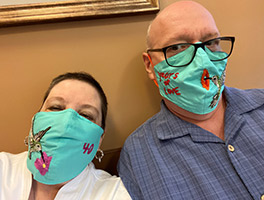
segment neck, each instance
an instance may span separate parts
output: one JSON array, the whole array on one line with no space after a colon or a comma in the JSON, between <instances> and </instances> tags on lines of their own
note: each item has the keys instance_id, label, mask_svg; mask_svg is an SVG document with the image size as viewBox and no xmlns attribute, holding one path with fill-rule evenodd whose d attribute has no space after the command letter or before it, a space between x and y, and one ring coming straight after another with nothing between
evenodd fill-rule
<instances>
[{"instance_id":1,"label":"neck","mask_svg":"<svg viewBox=\"0 0 264 200\"><path fill-rule=\"evenodd\" d=\"M225 110L226 106L225 99L222 94L216 109L210 113L202 115L192 113L181 108L166 99L164 99L164 101L168 109L174 114L183 120L194 124L212 133L221 139L224 140L224 120Z\"/></svg>"},{"instance_id":2,"label":"neck","mask_svg":"<svg viewBox=\"0 0 264 200\"><path fill-rule=\"evenodd\" d=\"M43 200L41 199L50 200L54 200L58 192L62 186L66 184L66 183L59 184L55 185L49 185L43 184L37 181L32 178L32 184L30 193L29 200Z\"/></svg>"}]
</instances>

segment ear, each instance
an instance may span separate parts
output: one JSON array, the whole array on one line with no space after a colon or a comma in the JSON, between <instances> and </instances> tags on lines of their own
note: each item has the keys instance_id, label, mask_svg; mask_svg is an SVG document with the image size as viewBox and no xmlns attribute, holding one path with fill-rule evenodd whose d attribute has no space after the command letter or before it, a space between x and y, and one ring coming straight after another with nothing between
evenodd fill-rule
<instances>
[{"instance_id":1,"label":"ear","mask_svg":"<svg viewBox=\"0 0 264 200\"><path fill-rule=\"evenodd\" d=\"M105 132L104 132L101 137L100 140L99 144L99 148L100 148L105 135Z\"/></svg>"},{"instance_id":2,"label":"ear","mask_svg":"<svg viewBox=\"0 0 264 200\"><path fill-rule=\"evenodd\" d=\"M154 67L150 57L148 54L149 53L143 52L143 59L145 66L145 70L147 71L148 75L151 80L156 80L155 75Z\"/></svg>"}]
</instances>

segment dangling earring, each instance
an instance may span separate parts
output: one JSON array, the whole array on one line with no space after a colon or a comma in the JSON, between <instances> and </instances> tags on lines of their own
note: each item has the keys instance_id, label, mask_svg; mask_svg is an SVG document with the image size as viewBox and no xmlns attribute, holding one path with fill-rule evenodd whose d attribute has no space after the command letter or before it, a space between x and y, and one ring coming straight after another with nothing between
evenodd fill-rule
<instances>
[{"instance_id":1,"label":"dangling earring","mask_svg":"<svg viewBox=\"0 0 264 200\"><path fill-rule=\"evenodd\" d=\"M95 157L100 163L104 155L104 152L100 149L98 149L96 154ZM97 156L97 154L99 151L101 155L99 156Z\"/></svg>"}]
</instances>

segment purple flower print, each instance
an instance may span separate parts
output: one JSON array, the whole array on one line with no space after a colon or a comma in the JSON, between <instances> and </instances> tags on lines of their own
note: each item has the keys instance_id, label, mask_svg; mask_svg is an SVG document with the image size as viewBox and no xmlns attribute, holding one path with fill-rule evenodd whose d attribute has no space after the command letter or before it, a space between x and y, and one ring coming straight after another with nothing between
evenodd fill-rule
<instances>
[{"instance_id":1,"label":"purple flower print","mask_svg":"<svg viewBox=\"0 0 264 200\"><path fill-rule=\"evenodd\" d=\"M36 160L34 164L37 169L39 170L40 174L44 176L49 169L49 167L52 157L48 157L46 153L44 151L43 153L44 161L41 157L40 160L38 157Z\"/></svg>"}]
</instances>

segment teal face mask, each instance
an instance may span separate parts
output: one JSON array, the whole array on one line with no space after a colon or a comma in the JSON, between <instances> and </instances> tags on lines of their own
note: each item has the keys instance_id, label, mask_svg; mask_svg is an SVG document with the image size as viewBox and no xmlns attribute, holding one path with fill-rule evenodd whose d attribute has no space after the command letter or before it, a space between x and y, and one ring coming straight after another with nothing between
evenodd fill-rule
<instances>
[{"instance_id":1,"label":"teal face mask","mask_svg":"<svg viewBox=\"0 0 264 200\"><path fill-rule=\"evenodd\" d=\"M81 173L84 169L93 159L98 149L101 137L104 131L101 127L81 116L75 111L71 109L67 109L59 112L39 112L33 117L32 128L26 142L29 146L27 162L27 166L33 175L34 179L41 183L50 185L62 183L72 179Z\"/></svg>"},{"instance_id":2,"label":"teal face mask","mask_svg":"<svg viewBox=\"0 0 264 200\"><path fill-rule=\"evenodd\" d=\"M154 66L155 73L157 78L157 82L159 86L159 90L161 95L178 106L190 112L197 114L206 114L212 112L217 106L219 99L224 88L225 72L226 65L227 59L220 61L213 62L209 59L207 54L202 48L198 48L195 56L192 62L188 66L182 67L172 67L167 64L165 60L161 62ZM190 48L174 56L169 58L171 63L176 62L179 66L181 63L185 63L185 59L189 59L191 49ZM219 55L225 52L211 52L211 58L214 57L218 59Z\"/></svg>"}]
</instances>

